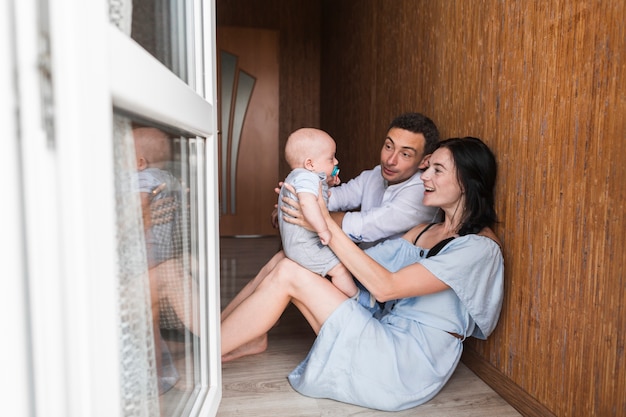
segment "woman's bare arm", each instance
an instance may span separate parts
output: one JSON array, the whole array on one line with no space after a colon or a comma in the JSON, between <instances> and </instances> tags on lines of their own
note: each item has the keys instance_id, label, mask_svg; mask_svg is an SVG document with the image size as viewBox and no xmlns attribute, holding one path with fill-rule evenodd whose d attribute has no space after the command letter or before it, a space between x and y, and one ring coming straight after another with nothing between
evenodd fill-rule
<instances>
[{"instance_id":1,"label":"woman's bare arm","mask_svg":"<svg viewBox=\"0 0 626 417\"><path fill-rule=\"evenodd\" d=\"M327 245L330 237L327 225L319 206L315 195L307 192L298 193L298 197L303 215L314 230L318 235L322 244Z\"/></svg>"},{"instance_id":2,"label":"woman's bare arm","mask_svg":"<svg viewBox=\"0 0 626 417\"><path fill-rule=\"evenodd\" d=\"M434 293L448 289L448 286L420 264L416 263L406 267L394 273L390 272L370 257L355 244L332 219L322 200L320 206L332 235L329 245L342 262L352 273L370 292L379 301L384 301Z\"/></svg>"},{"instance_id":3,"label":"woman's bare arm","mask_svg":"<svg viewBox=\"0 0 626 417\"><path fill-rule=\"evenodd\" d=\"M393 273L384 268L365 253L345 234L341 228L332 218L326 207L323 199L318 196L318 203L323 214L332 236L329 245L338 257L350 271L370 292L379 301L384 301L434 293L450 288L420 264L413 264ZM299 211L288 208L283 205L280 209L290 215L285 217L285 221L313 230ZM406 234L415 233L414 230ZM285 203L291 204L291 200Z\"/></svg>"}]
</instances>

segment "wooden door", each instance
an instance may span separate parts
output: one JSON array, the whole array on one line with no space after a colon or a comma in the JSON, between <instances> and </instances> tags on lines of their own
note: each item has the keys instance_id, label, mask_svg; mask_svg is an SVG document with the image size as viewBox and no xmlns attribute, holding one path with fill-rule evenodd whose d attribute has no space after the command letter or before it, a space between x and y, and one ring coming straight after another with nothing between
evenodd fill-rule
<instances>
[{"instance_id":1,"label":"wooden door","mask_svg":"<svg viewBox=\"0 0 626 417\"><path fill-rule=\"evenodd\" d=\"M277 199L274 189L279 181L278 174L279 141L278 134L278 100L279 94L278 31L249 28L217 27L218 83L218 115L220 135L219 164L220 236L248 235L275 235L278 231L271 226L270 217Z\"/></svg>"}]
</instances>

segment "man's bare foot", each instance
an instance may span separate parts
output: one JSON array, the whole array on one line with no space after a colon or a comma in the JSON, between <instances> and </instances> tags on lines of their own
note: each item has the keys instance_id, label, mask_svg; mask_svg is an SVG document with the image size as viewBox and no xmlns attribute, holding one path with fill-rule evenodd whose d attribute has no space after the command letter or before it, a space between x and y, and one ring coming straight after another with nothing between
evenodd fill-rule
<instances>
[{"instance_id":1,"label":"man's bare foot","mask_svg":"<svg viewBox=\"0 0 626 417\"><path fill-rule=\"evenodd\" d=\"M222 356L222 362L227 362L241 357L260 353L266 350L268 345L267 334L258 337L234 350Z\"/></svg>"}]
</instances>

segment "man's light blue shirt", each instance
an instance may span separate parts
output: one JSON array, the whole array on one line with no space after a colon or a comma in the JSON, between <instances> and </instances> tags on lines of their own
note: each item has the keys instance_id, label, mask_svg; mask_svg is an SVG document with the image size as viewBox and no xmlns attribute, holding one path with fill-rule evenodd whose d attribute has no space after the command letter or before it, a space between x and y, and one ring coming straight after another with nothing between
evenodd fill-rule
<instances>
[{"instance_id":1,"label":"man's light blue shirt","mask_svg":"<svg viewBox=\"0 0 626 417\"><path fill-rule=\"evenodd\" d=\"M432 222L436 215L438 209L423 206L424 185L419 171L410 178L400 184L388 185L386 180L382 177L380 164L370 170L363 171L360 175L344 184L330 189L331 193L328 205L329 211L336 211L347 212L342 223L342 229L355 242L366 248L381 240L401 236L411 228L419 224Z\"/></svg>"}]
</instances>

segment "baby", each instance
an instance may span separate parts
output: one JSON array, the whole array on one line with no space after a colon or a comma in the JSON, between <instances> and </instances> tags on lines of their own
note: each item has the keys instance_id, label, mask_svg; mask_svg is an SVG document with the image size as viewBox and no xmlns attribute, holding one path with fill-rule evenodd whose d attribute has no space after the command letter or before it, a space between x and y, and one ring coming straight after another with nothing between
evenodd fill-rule
<instances>
[{"instance_id":1,"label":"baby","mask_svg":"<svg viewBox=\"0 0 626 417\"><path fill-rule=\"evenodd\" d=\"M171 148L171 139L164 131L150 127L138 127L133 129L133 135L135 147L137 175L143 218L149 277L156 362L159 394L163 394L173 387L180 378L167 345L161 336L161 328L179 328L183 325L193 332L194 327L191 313L185 300L185 286L192 288L191 297L195 296L194 283L184 271L182 257L183 253L182 206L182 185L174 175L165 169L167 164L172 161ZM159 210L169 213L165 218L153 221L152 203L159 201Z\"/></svg>"},{"instance_id":2,"label":"baby","mask_svg":"<svg viewBox=\"0 0 626 417\"><path fill-rule=\"evenodd\" d=\"M350 273L327 245L331 236L317 202L320 181L324 200L328 204L328 187L339 184L337 161L335 157L336 145L332 137L322 130L311 128L303 128L295 131L288 138L285 149L285 158L292 170L284 181L295 189L295 195L282 185L278 201L279 205L284 204L282 198L286 196L299 202L301 211L315 232L310 231L285 221L282 215L277 216L284 252L287 257L313 272L330 277L333 284L350 298L358 295L357 287Z\"/></svg>"},{"instance_id":3,"label":"baby","mask_svg":"<svg viewBox=\"0 0 626 417\"><path fill-rule=\"evenodd\" d=\"M152 225L150 204L157 200L169 197L175 207L180 207L182 186L176 177L164 168L171 159L171 142L167 134L159 129L148 127L141 127L133 129L137 167L137 175L144 221L149 269L167 260L182 255L182 235L179 208L168 222Z\"/></svg>"}]
</instances>

